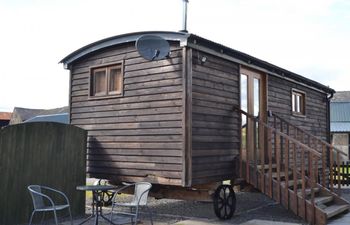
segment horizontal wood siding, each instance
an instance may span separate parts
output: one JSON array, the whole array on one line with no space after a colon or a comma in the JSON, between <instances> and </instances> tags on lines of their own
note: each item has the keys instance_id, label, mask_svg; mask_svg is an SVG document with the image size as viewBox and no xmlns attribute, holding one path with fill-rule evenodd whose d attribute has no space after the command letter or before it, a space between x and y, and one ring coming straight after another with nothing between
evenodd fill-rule
<instances>
[{"instance_id":1,"label":"horizontal wood siding","mask_svg":"<svg viewBox=\"0 0 350 225\"><path fill-rule=\"evenodd\" d=\"M157 61L149 61L140 57L133 44L126 44L122 46L110 48L90 56L73 65L72 69L71 104L71 123L88 130L87 171L93 177L111 179L117 182L123 181L132 182L145 180L150 182L171 185L182 185L182 161L183 151L182 128L183 97L182 92L182 50L177 44L171 43L171 58ZM89 86L89 67L112 63L124 61L124 97L115 98L88 100Z\"/></svg>"},{"instance_id":2,"label":"horizontal wood siding","mask_svg":"<svg viewBox=\"0 0 350 225\"><path fill-rule=\"evenodd\" d=\"M293 124L305 130L310 132L314 135L326 140L328 134L327 129L327 103L326 99L327 95L311 89L291 82L283 79L271 76L268 76L268 109L271 110ZM305 96L306 108L305 106L306 113L306 117L294 116L292 113L292 99L292 88L305 92L306 98Z\"/></svg>"},{"instance_id":3,"label":"horizontal wood siding","mask_svg":"<svg viewBox=\"0 0 350 225\"><path fill-rule=\"evenodd\" d=\"M234 63L209 55L193 50L192 85L192 184L200 184L224 180L233 178L234 172L234 159L239 153L240 134L239 131L239 114L233 111L233 105L239 105L239 65ZM202 57L207 57L205 63L201 62Z\"/></svg>"}]
</instances>

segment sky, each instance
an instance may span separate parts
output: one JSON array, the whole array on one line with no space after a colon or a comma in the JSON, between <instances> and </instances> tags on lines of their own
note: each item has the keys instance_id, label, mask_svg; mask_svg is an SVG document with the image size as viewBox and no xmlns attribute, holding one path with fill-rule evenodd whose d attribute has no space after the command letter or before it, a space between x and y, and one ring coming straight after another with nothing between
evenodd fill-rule
<instances>
[{"instance_id":1,"label":"sky","mask_svg":"<svg viewBox=\"0 0 350 225\"><path fill-rule=\"evenodd\" d=\"M68 105L69 85L69 71L64 69L58 62L68 54L86 45L104 38L126 33L151 30L162 31L178 31L182 29L182 0L0 0L0 111L12 111L14 107L49 109ZM350 90L350 0L201 0L189 0L187 28L189 32L248 54L326 85L338 91Z\"/></svg>"}]
</instances>

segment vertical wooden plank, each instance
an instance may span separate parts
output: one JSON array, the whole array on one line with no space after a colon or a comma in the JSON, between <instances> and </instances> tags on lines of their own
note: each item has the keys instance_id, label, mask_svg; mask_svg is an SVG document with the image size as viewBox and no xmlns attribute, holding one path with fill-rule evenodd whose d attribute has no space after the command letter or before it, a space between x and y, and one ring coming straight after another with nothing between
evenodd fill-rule
<instances>
[{"instance_id":1,"label":"vertical wooden plank","mask_svg":"<svg viewBox=\"0 0 350 225\"><path fill-rule=\"evenodd\" d=\"M333 146L331 146L330 149L330 189L333 193L334 189L334 165L333 161L334 163L333 154Z\"/></svg>"},{"instance_id":2,"label":"vertical wooden plank","mask_svg":"<svg viewBox=\"0 0 350 225\"><path fill-rule=\"evenodd\" d=\"M253 120L252 118L253 124L253 134L254 138L253 145L253 165L254 169L253 170L254 177L253 178L253 182L256 188L258 187L258 181L257 176L258 178L257 169L257 153L258 149L257 144L257 122L255 118Z\"/></svg>"},{"instance_id":3,"label":"vertical wooden plank","mask_svg":"<svg viewBox=\"0 0 350 225\"><path fill-rule=\"evenodd\" d=\"M303 212L304 218L307 218L306 213L306 197L305 190L306 186L305 171L305 151L303 147L301 147L301 169L302 187L302 196ZM296 198L297 198L297 193L294 193Z\"/></svg>"},{"instance_id":4,"label":"vertical wooden plank","mask_svg":"<svg viewBox=\"0 0 350 225\"><path fill-rule=\"evenodd\" d=\"M279 204L281 201L280 197L280 193L281 187L280 189L281 183L281 167L280 150L281 145L280 144L280 135L278 134L276 134L275 145L276 156L277 170L277 198L276 200Z\"/></svg>"},{"instance_id":5,"label":"vertical wooden plank","mask_svg":"<svg viewBox=\"0 0 350 225\"><path fill-rule=\"evenodd\" d=\"M264 194L265 192L265 153L266 141L262 142L264 143L258 142L261 143L260 148L259 146L260 152L260 163L262 167L261 168L261 182L260 180L261 186L261 190ZM259 130L260 139L263 139L265 136L265 128L263 124L259 123Z\"/></svg>"},{"instance_id":6,"label":"vertical wooden plank","mask_svg":"<svg viewBox=\"0 0 350 225\"><path fill-rule=\"evenodd\" d=\"M269 165L269 182L268 186L269 190L269 195L272 199L273 196L272 187L273 189L272 172L272 137L273 137L271 128L268 128L268 149Z\"/></svg>"},{"instance_id":7,"label":"vertical wooden plank","mask_svg":"<svg viewBox=\"0 0 350 225\"><path fill-rule=\"evenodd\" d=\"M285 163L283 162L284 158L284 139L285 139L282 135L280 138L280 146L281 144L280 152L280 156L281 164ZM280 132L283 133L284 133L284 121L280 120Z\"/></svg>"},{"instance_id":8,"label":"vertical wooden plank","mask_svg":"<svg viewBox=\"0 0 350 225\"><path fill-rule=\"evenodd\" d=\"M298 180L297 175L298 177L297 172L297 160L298 162L297 155L297 148L295 143L292 144L293 148L292 146L293 156L293 183L294 181L293 185L294 199L296 203L296 205L298 205L297 190ZM298 212L298 210L295 211Z\"/></svg>"},{"instance_id":9,"label":"vertical wooden plank","mask_svg":"<svg viewBox=\"0 0 350 225\"><path fill-rule=\"evenodd\" d=\"M308 173L310 176L312 168L311 162L312 160L312 156L310 154L312 153L308 152L309 156L308 159L309 157L308 168ZM311 138L308 134L307 137L308 146L311 146L312 142Z\"/></svg>"},{"instance_id":10,"label":"vertical wooden plank","mask_svg":"<svg viewBox=\"0 0 350 225\"><path fill-rule=\"evenodd\" d=\"M317 164L317 162L315 166L314 167L314 163L315 159L314 156L310 154L311 160L310 159L311 165L311 169L310 173L311 179L311 205L312 211L311 216L312 214L311 220L311 224L315 224L315 196L316 180L315 181L316 176Z\"/></svg>"},{"instance_id":11,"label":"vertical wooden plank","mask_svg":"<svg viewBox=\"0 0 350 225\"><path fill-rule=\"evenodd\" d=\"M183 57L182 58L182 63L183 91L182 113L182 117L183 124L182 122L183 136L183 155L182 182L184 186L191 186L192 182L192 49L190 48L183 47L182 52Z\"/></svg>"},{"instance_id":12,"label":"vertical wooden plank","mask_svg":"<svg viewBox=\"0 0 350 225\"><path fill-rule=\"evenodd\" d=\"M289 178L288 174L289 170L289 140L287 139L285 139L285 156L285 171L286 177L285 176L286 187L284 195L285 193L285 198L284 198L287 204L286 203L286 208L289 209Z\"/></svg>"},{"instance_id":13,"label":"vertical wooden plank","mask_svg":"<svg viewBox=\"0 0 350 225\"><path fill-rule=\"evenodd\" d=\"M72 76L73 76L72 71L73 70L69 69L69 95L68 99L69 97L68 101L69 105L67 106L69 106L68 113L69 111L68 118L69 124L71 124L71 116L72 110L71 112L72 106L72 79L73 81ZM89 81L89 85L90 87L90 83Z\"/></svg>"},{"instance_id":14,"label":"vertical wooden plank","mask_svg":"<svg viewBox=\"0 0 350 225\"><path fill-rule=\"evenodd\" d=\"M350 174L349 169L349 161L346 161L346 171L345 169L346 173L346 186L349 186L350 178L349 180L350 176L349 178Z\"/></svg>"},{"instance_id":15,"label":"vertical wooden plank","mask_svg":"<svg viewBox=\"0 0 350 225\"><path fill-rule=\"evenodd\" d=\"M250 161L249 152L249 144L247 141L246 150L246 179L249 183L250 179L250 164L249 159ZM247 122L246 128L248 132L248 128L251 118L247 116L246 118ZM245 134L248 135L248 133Z\"/></svg>"},{"instance_id":16,"label":"vertical wooden plank","mask_svg":"<svg viewBox=\"0 0 350 225\"><path fill-rule=\"evenodd\" d=\"M240 178L244 178L243 171L243 163L242 159L243 155L242 142L242 113L240 113L239 116L240 133L239 144L239 174ZM238 73L238 85L239 83L238 91L239 95L238 99L239 105L239 109L242 109L241 96L242 96L241 89L241 65L239 65L238 68L239 72Z\"/></svg>"},{"instance_id":17,"label":"vertical wooden plank","mask_svg":"<svg viewBox=\"0 0 350 225\"><path fill-rule=\"evenodd\" d=\"M322 184L325 188L326 186L326 159L327 161L326 157L327 153L326 152L326 147L323 143L322 146Z\"/></svg>"},{"instance_id":18,"label":"vertical wooden plank","mask_svg":"<svg viewBox=\"0 0 350 225\"><path fill-rule=\"evenodd\" d=\"M338 151L336 152L337 168L337 172L338 188L338 195L341 195L341 174L340 167L341 169L340 164L341 164L340 161L340 155Z\"/></svg>"}]
</instances>

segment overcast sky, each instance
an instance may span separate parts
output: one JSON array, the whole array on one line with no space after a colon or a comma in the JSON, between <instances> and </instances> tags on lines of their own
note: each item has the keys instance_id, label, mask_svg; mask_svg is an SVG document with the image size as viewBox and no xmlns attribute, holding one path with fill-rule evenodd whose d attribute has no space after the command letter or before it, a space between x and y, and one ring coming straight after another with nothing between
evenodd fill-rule
<instances>
[{"instance_id":1,"label":"overcast sky","mask_svg":"<svg viewBox=\"0 0 350 225\"><path fill-rule=\"evenodd\" d=\"M58 62L71 52L92 42L108 37L125 33L152 30L179 31L182 25L182 0L0 0L0 83L0 111L12 111L13 107L44 108L53 108L68 105L68 96L69 72ZM189 0L188 11L188 30L192 33L244 52L329 86L337 91L350 90L350 0Z\"/></svg>"}]
</instances>

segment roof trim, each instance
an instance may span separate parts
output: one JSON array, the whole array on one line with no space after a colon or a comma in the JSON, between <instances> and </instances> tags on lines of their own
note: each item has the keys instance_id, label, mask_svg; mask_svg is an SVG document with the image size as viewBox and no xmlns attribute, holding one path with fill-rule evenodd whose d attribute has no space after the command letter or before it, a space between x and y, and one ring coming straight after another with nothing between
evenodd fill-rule
<instances>
[{"instance_id":1,"label":"roof trim","mask_svg":"<svg viewBox=\"0 0 350 225\"><path fill-rule=\"evenodd\" d=\"M148 34L156 35L161 37L167 40L174 41L179 41L182 46L187 45L187 38L191 35L183 32L178 32L156 31L149 31L147 32L141 32L129 33L115 36L104 39L94 42L79 49L75 51L68 55L59 62L64 64L64 69L68 69L70 64L76 60L88 54L96 51L101 49L116 45L123 43L127 43L134 42L143 35Z\"/></svg>"},{"instance_id":2,"label":"roof trim","mask_svg":"<svg viewBox=\"0 0 350 225\"><path fill-rule=\"evenodd\" d=\"M156 35L170 41L179 41L181 46L187 46L197 48L195 47L210 49L211 52L222 58L237 59L236 62L241 62L248 66L261 70L273 76L276 76L312 87L323 92L331 94L335 93L335 91L327 86L315 81L272 64L268 62L259 59L247 54L214 42L195 35L183 32L155 31L146 31L142 32L128 33L107 38L87 45L73 52L61 60L60 63L63 63L65 69L69 69L72 63L82 57L93 52L112 46L124 43L134 42L143 35L148 34Z\"/></svg>"},{"instance_id":3,"label":"roof trim","mask_svg":"<svg viewBox=\"0 0 350 225\"><path fill-rule=\"evenodd\" d=\"M225 46L203 38L192 34L187 42L187 46L201 46L202 50L204 46L204 48L211 49L211 52L215 51L215 55L220 56L226 59L225 55L235 59L239 63L265 72L271 75L275 76L289 80L291 79L295 82L300 82L312 87L314 87L327 93L334 94L335 90L328 87L320 83L310 79L277 66L270 63L234 49Z\"/></svg>"}]
</instances>

